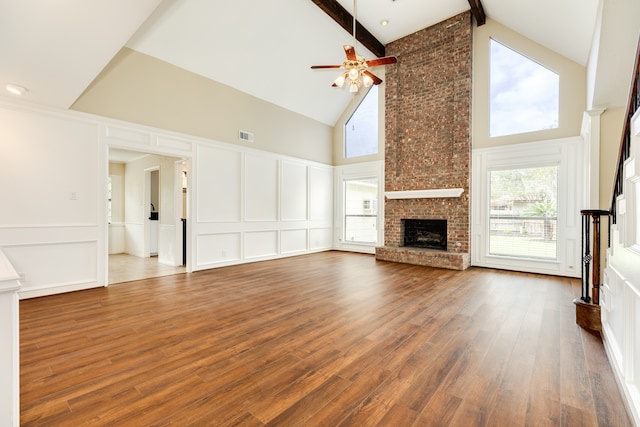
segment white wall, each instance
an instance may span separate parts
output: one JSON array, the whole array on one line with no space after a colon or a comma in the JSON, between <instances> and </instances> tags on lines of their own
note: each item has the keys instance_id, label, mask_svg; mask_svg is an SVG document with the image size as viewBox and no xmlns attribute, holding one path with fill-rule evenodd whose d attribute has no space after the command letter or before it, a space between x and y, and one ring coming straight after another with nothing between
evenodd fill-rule
<instances>
[{"instance_id":1,"label":"white wall","mask_svg":"<svg viewBox=\"0 0 640 427\"><path fill-rule=\"evenodd\" d=\"M104 200L97 197L99 186L104 185L107 172L105 163L100 162L99 126L96 121L53 112L0 103L0 195L4 208L0 210L0 246L23 279L21 296L34 296L104 285L104 261L106 257L106 245L104 241Z\"/></svg>"},{"instance_id":2,"label":"white wall","mask_svg":"<svg viewBox=\"0 0 640 427\"><path fill-rule=\"evenodd\" d=\"M195 256L192 265L194 270L326 250L332 247L333 184L332 167L264 152L243 150L230 146L200 144L197 148L195 166L195 216L191 216L194 239L190 246Z\"/></svg>"},{"instance_id":3,"label":"white wall","mask_svg":"<svg viewBox=\"0 0 640 427\"><path fill-rule=\"evenodd\" d=\"M174 181L175 162L180 159L174 157L154 155L150 154L139 158L126 164L125 169L124 204L126 238L125 239L125 252L140 257L148 257L151 249L147 237L150 232L150 205L151 201L146 193L149 186L148 175L150 170L157 170L159 174L159 200L153 203L159 215L158 228L158 262L170 265L181 265L181 260L175 259L175 243L176 228L179 222L176 211L176 191L182 191L180 185Z\"/></svg>"},{"instance_id":4,"label":"white wall","mask_svg":"<svg viewBox=\"0 0 640 427\"><path fill-rule=\"evenodd\" d=\"M631 155L625 163L623 194L617 200L617 221L612 227L611 246L607 253L607 263L600 295L600 301L602 316L603 336L609 359L631 409L636 424L640 426L640 110L632 120L632 132Z\"/></svg>"},{"instance_id":5,"label":"white wall","mask_svg":"<svg viewBox=\"0 0 640 427\"><path fill-rule=\"evenodd\" d=\"M318 163L286 156L72 112L63 112L25 104L0 101L0 183L0 200L12 209L0 209L0 247L23 278L20 298L39 296L106 285L109 230L106 218L106 196L109 148L129 149L159 155L147 157L169 171L160 178L174 181L174 160L180 157L190 163L188 208L188 271L327 250L332 248L333 210L333 167ZM169 218L159 238L175 244L176 228L181 225L179 215L163 215L162 211L174 213L181 194L174 194L172 189L161 195L161 217ZM127 233L133 233L129 226L129 216L149 215L142 205L138 211L126 205ZM158 256L174 257L177 252L172 245ZM133 179L127 175L125 180L128 187Z\"/></svg>"}]
</instances>

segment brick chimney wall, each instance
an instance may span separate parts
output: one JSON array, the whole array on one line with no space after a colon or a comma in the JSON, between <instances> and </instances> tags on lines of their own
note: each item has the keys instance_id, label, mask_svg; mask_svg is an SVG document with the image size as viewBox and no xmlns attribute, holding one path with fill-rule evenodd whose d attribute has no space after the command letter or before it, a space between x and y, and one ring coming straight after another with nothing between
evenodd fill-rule
<instances>
[{"instance_id":1,"label":"brick chimney wall","mask_svg":"<svg viewBox=\"0 0 640 427\"><path fill-rule=\"evenodd\" d=\"M385 191L394 191L457 188L465 189L460 198L441 198L385 200L385 246L377 250L377 258L449 268L463 269L469 266L470 234L471 91L472 67L472 22L470 12L466 12L388 44L386 48L387 55L396 55L398 63L386 68ZM444 219L448 221L447 252L435 254L423 251L409 253L402 247L402 218L421 219ZM415 257L427 259L416 262Z\"/></svg>"}]
</instances>

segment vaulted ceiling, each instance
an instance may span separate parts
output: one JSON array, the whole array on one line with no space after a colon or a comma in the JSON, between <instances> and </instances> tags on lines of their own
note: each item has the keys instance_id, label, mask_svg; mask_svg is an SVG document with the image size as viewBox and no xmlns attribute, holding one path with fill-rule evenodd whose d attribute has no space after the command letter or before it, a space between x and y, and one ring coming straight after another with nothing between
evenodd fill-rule
<instances>
[{"instance_id":1,"label":"vaulted ceiling","mask_svg":"<svg viewBox=\"0 0 640 427\"><path fill-rule=\"evenodd\" d=\"M2 0L0 4L0 84L14 83L29 89L22 97L31 102L65 109L70 107L119 50L126 46L332 126L352 98L348 91L332 89L330 85L335 76L331 71L311 70L309 65L341 63L344 55L342 45L352 43L352 35L339 25L312 0L237 0L224 2L217 0L65 0L54 1L29 0ZM599 4L598 0L540 0L533 2L506 0L481 0L487 16L582 65L587 64ZM386 44L467 10L478 0L361 0L357 9L357 18L376 39ZM353 13L353 0L336 0L348 12ZM357 51L368 59L376 56L359 44ZM380 25L386 19L389 25ZM2 91L2 96L12 96Z\"/></svg>"}]
</instances>

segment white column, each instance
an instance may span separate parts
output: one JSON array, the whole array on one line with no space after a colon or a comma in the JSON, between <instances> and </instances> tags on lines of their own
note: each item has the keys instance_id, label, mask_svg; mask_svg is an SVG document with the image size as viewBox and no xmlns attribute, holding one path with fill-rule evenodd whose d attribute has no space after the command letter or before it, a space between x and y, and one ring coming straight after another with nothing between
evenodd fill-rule
<instances>
[{"instance_id":1,"label":"white column","mask_svg":"<svg viewBox=\"0 0 640 427\"><path fill-rule=\"evenodd\" d=\"M18 274L0 249L0 350L0 397L0 427L19 427L19 315L18 292L21 287Z\"/></svg>"},{"instance_id":2,"label":"white column","mask_svg":"<svg viewBox=\"0 0 640 427\"><path fill-rule=\"evenodd\" d=\"M600 122L602 113L607 109L601 108L599 109L592 109L584 113L581 134L586 144L584 152L585 160L585 180L588 184L585 189L584 209L600 209L599 202L599 195L600 187L599 183L600 159Z\"/></svg>"}]
</instances>

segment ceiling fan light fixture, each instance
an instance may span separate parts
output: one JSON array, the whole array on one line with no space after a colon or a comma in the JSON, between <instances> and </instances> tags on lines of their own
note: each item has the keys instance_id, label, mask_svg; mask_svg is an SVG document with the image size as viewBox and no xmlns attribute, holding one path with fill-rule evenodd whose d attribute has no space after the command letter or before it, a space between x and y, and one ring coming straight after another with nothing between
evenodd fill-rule
<instances>
[{"instance_id":1,"label":"ceiling fan light fixture","mask_svg":"<svg viewBox=\"0 0 640 427\"><path fill-rule=\"evenodd\" d=\"M368 75L363 73L362 77L363 81L363 85L367 88L373 85L373 79Z\"/></svg>"},{"instance_id":2,"label":"ceiling fan light fixture","mask_svg":"<svg viewBox=\"0 0 640 427\"><path fill-rule=\"evenodd\" d=\"M339 68L345 71L333 82L332 87L343 87L345 80L348 84L350 93L357 93L360 87L368 88L374 85L378 85L382 83L382 79L371 73L367 68L397 63L397 58L393 56L382 57L367 61L361 56L356 54L356 46L357 42L356 33L356 26L357 22L356 13L357 0L354 0L353 25L353 45L343 45L346 57L341 65L314 65L310 67L313 69L334 69Z\"/></svg>"}]
</instances>

